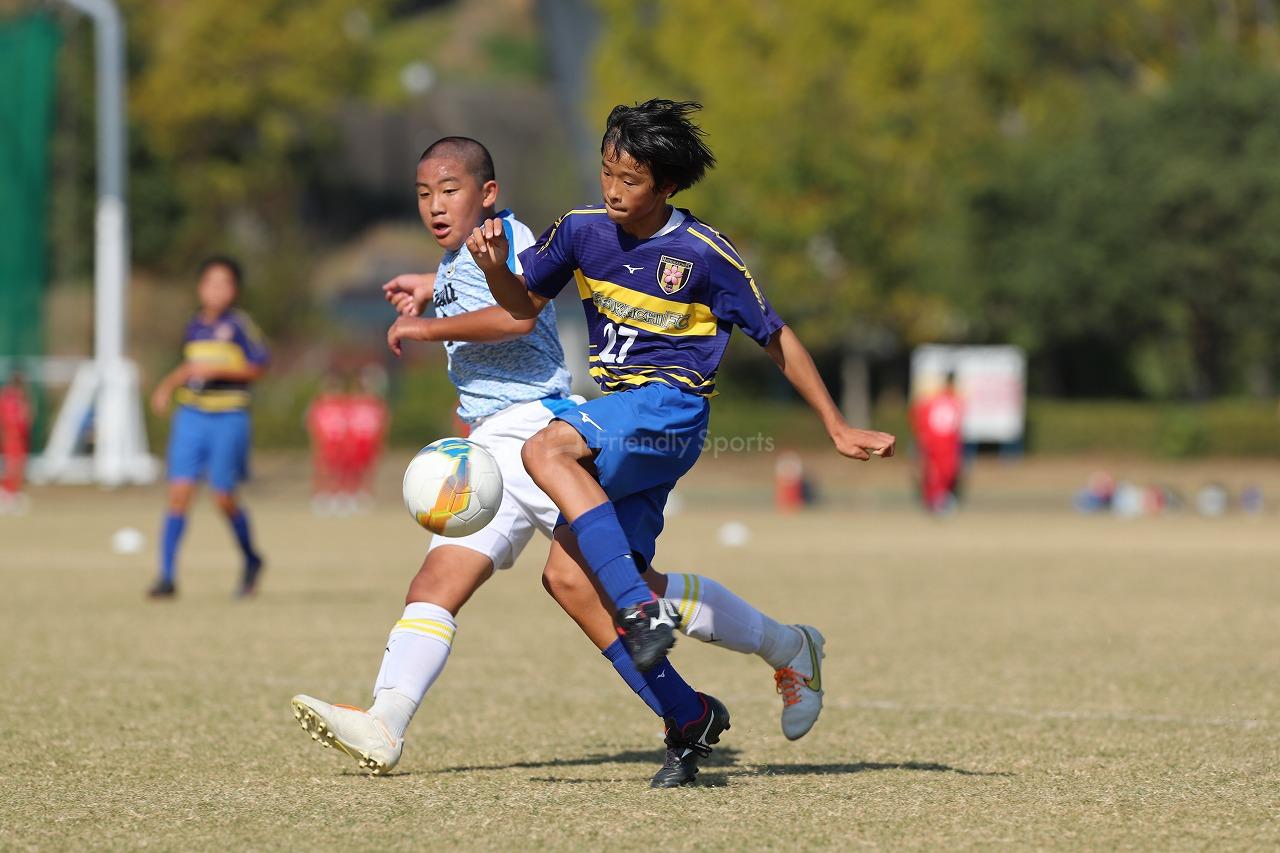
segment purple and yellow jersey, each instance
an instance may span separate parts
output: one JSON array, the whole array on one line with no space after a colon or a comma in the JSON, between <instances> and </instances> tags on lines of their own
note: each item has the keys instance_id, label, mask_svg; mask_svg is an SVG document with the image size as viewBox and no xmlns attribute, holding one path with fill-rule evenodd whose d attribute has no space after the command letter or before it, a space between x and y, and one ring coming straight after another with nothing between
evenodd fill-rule
<instances>
[{"instance_id":1,"label":"purple and yellow jersey","mask_svg":"<svg viewBox=\"0 0 1280 853\"><path fill-rule=\"evenodd\" d=\"M262 335L246 314L233 308L211 323L204 323L198 311L188 324L184 336L183 361L240 371L246 367L264 365L268 359L268 352ZM179 404L208 412L221 412L247 409L250 402L249 383L241 381L191 379L175 393L175 399Z\"/></svg>"},{"instance_id":2,"label":"purple and yellow jersey","mask_svg":"<svg viewBox=\"0 0 1280 853\"><path fill-rule=\"evenodd\" d=\"M735 325L763 347L783 324L760 291L731 242L683 209L674 210L666 226L652 237L639 241L609 219L603 206L591 206L566 212L534 245L519 256L528 290L551 299L574 279L586 314L590 339L590 374L607 393L658 381L687 392L708 396L714 392L715 375Z\"/></svg>"}]
</instances>

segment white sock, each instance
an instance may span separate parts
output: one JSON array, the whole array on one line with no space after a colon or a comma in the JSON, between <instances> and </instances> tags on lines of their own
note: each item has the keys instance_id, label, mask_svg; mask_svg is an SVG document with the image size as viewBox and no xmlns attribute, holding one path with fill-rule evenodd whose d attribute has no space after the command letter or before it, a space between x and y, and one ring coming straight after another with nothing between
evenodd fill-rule
<instances>
[{"instance_id":1,"label":"white sock","mask_svg":"<svg viewBox=\"0 0 1280 853\"><path fill-rule=\"evenodd\" d=\"M681 615L680 631L693 638L722 646L745 654L757 654L761 646L763 623L767 618L750 604L714 580L695 574L670 574L665 597L671 601Z\"/></svg>"},{"instance_id":2,"label":"white sock","mask_svg":"<svg viewBox=\"0 0 1280 853\"><path fill-rule=\"evenodd\" d=\"M776 670L786 666L803 649L804 635L792 625L783 625L764 615L763 637L758 654Z\"/></svg>"},{"instance_id":3,"label":"white sock","mask_svg":"<svg viewBox=\"0 0 1280 853\"><path fill-rule=\"evenodd\" d=\"M442 671L448 659L456 629L456 623L449 611L434 604L416 602L407 605L403 615L391 630L381 667L374 688L374 703L369 713L378 718L397 739L401 738L428 690Z\"/></svg>"},{"instance_id":4,"label":"white sock","mask_svg":"<svg viewBox=\"0 0 1280 853\"><path fill-rule=\"evenodd\" d=\"M378 692L369 713L383 723L391 735L398 740L402 737L416 711L419 704L392 687Z\"/></svg>"}]
</instances>

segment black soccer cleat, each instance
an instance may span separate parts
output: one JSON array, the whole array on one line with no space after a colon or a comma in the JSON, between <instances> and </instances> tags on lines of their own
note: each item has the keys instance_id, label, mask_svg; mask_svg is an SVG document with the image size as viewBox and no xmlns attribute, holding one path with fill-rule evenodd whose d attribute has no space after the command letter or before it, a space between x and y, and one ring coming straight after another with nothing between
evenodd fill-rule
<instances>
[{"instance_id":1,"label":"black soccer cleat","mask_svg":"<svg viewBox=\"0 0 1280 853\"><path fill-rule=\"evenodd\" d=\"M672 604L664 599L655 599L646 603L618 610L617 617L621 637L638 670L644 672L654 666L675 645L675 632L680 623L680 614Z\"/></svg>"},{"instance_id":2,"label":"black soccer cleat","mask_svg":"<svg viewBox=\"0 0 1280 853\"><path fill-rule=\"evenodd\" d=\"M236 592L236 598L246 598L251 597L256 593L258 580L265 563L261 557L255 555L250 559L246 561L240 585Z\"/></svg>"},{"instance_id":3,"label":"black soccer cleat","mask_svg":"<svg viewBox=\"0 0 1280 853\"><path fill-rule=\"evenodd\" d=\"M172 582L161 579L156 581L154 585L147 591L147 597L151 599L170 599L175 597L177 592L176 587Z\"/></svg>"},{"instance_id":4,"label":"black soccer cleat","mask_svg":"<svg viewBox=\"0 0 1280 853\"><path fill-rule=\"evenodd\" d=\"M671 788L692 784L696 779L699 760L708 756L712 752L711 745L718 743L722 732L730 728L730 716L726 707L718 700L706 694L698 693L704 704L704 712L702 716L682 727L677 727L674 719L666 718L666 754L664 765L651 780L650 788Z\"/></svg>"}]
</instances>

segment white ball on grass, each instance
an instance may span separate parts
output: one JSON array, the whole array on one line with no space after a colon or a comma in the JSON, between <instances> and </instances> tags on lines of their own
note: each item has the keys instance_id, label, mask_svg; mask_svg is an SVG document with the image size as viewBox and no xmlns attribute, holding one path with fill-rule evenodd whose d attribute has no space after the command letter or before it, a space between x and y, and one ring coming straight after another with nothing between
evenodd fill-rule
<instances>
[{"instance_id":1,"label":"white ball on grass","mask_svg":"<svg viewBox=\"0 0 1280 853\"><path fill-rule=\"evenodd\" d=\"M111 537L111 546L114 553L122 555L129 555L139 553L145 545L145 535L138 530L130 527L118 529Z\"/></svg>"},{"instance_id":2,"label":"white ball on grass","mask_svg":"<svg viewBox=\"0 0 1280 853\"><path fill-rule=\"evenodd\" d=\"M733 548L745 546L751 538L750 530L746 524L738 521L730 521L722 525L718 531L718 539L723 546Z\"/></svg>"}]
</instances>

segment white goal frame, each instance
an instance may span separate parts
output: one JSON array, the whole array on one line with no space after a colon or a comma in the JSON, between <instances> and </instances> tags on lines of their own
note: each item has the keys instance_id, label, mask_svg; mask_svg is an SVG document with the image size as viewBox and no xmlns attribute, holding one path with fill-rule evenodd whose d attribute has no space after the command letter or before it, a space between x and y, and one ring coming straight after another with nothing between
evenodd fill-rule
<instances>
[{"instance_id":1,"label":"white goal frame","mask_svg":"<svg viewBox=\"0 0 1280 853\"><path fill-rule=\"evenodd\" d=\"M43 453L31 461L30 476L33 482L81 483L94 482L107 486L154 482L159 463L148 451L136 365L125 357L129 255L129 225L126 189L124 25L115 0L64 0L67 4L88 15L95 25L98 200L95 221L94 282L94 356L76 367ZM82 452L77 443L83 423L93 417L94 437L92 457Z\"/></svg>"}]
</instances>

